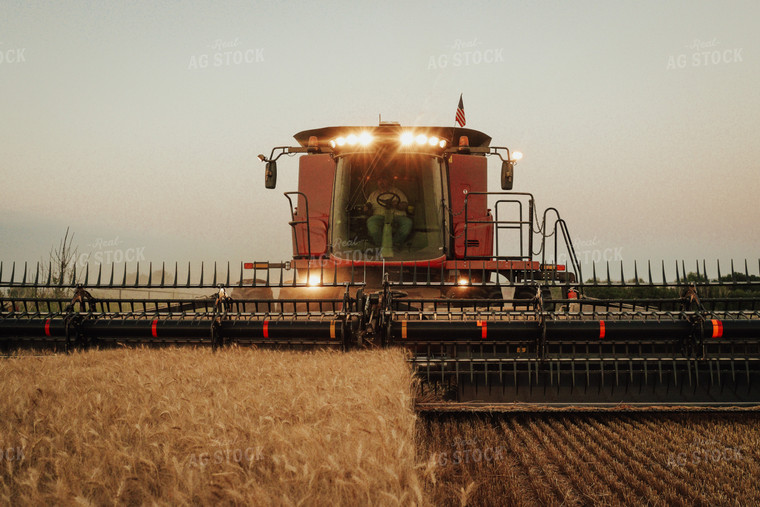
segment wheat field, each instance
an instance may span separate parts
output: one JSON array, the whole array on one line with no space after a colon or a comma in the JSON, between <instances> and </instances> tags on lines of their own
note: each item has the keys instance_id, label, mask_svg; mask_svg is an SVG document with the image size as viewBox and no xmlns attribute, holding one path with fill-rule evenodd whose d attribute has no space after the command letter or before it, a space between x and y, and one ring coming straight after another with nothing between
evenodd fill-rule
<instances>
[{"instance_id":1,"label":"wheat field","mask_svg":"<svg viewBox=\"0 0 760 507\"><path fill-rule=\"evenodd\" d=\"M420 393L402 350L289 352L233 348L214 353L209 349L169 348L91 351L62 355L24 355L0 360L0 503L12 505L211 505L628 505L759 504L760 496L760 415L756 412L726 413L607 413L415 414L413 398Z\"/></svg>"},{"instance_id":2,"label":"wheat field","mask_svg":"<svg viewBox=\"0 0 760 507\"><path fill-rule=\"evenodd\" d=\"M345 504L411 505L425 503L415 464L415 417L412 407L411 376L400 350L303 353L232 348L215 354L208 349L93 350L68 356L22 357L0 361L0 447L11 450L0 464L0 497L5 504L211 504L284 505Z\"/></svg>"}]
</instances>

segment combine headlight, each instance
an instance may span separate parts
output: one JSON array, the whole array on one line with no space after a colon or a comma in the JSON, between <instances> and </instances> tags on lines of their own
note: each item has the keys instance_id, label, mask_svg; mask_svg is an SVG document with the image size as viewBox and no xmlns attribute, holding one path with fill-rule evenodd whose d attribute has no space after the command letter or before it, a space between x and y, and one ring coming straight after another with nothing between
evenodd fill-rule
<instances>
[{"instance_id":1,"label":"combine headlight","mask_svg":"<svg viewBox=\"0 0 760 507\"><path fill-rule=\"evenodd\" d=\"M346 136L341 136L331 140L329 143L332 148L347 146L357 146L355 145L368 146L373 142L373 137L368 131L363 131L358 135L354 133L349 134Z\"/></svg>"},{"instance_id":2,"label":"combine headlight","mask_svg":"<svg viewBox=\"0 0 760 507\"><path fill-rule=\"evenodd\" d=\"M445 149L449 142L436 136L429 136L423 133L417 134L407 131L400 136L400 142L401 146L410 146L412 145L423 146L427 145L434 148L437 147Z\"/></svg>"},{"instance_id":3,"label":"combine headlight","mask_svg":"<svg viewBox=\"0 0 760 507\"><path fill-rule=\"evenodd\" d=\"M458 285L461 286L465 286L469 284L469 280L465 278L460 278L458 281Z\"/></svg>"},{"instance_id":4,"label":"combine headlight","mask_svg":"<svg viewBox=\"0 0 760 507\"><path fill-rule=\"evenodd\" d=\"M313 287L315 286L319 286L321 281L320 276L317 274L311 274L308 281L308 285Z\"/></svg>"},{"instance_id":5,"label":"combine headlight","mask_svg":"<svg viewBox=\"0 0 760 507\"><path fill-rule=\"evenodd\" d=\"M365 131L360 134L358 138L359 142L362 146L367 146L372 143L373 137L369 133Z\"/></svg>"},{"instance_id":6,"label":"combine headlight","mask_svg":"<svg viewBox=\"0 0 760 507\"><path fill-rule=\"evenodd\" d=\"M510 153L510 160L514 162L516 162L522 159L523 158L523 154L521 152L517 151L514 151Z\"/></svg>"},{"instance_id":7,"label":"combine headlight","mask_svg":"<svg viewBox=\"0 0 760 507\"><path fill-rule=\"evenodd\" d=\"M434 148L438 147L444 149L448 146L448 141L435 136L429 136L423 133L416 133L412 131L404 131L399 137L400 145L406 147L416 145L421 147L426 145ZM368 131L363 131L359 133L351 133L344 136L337 137L329 141L329 145L333 148L346 146L353 147L358 145L366 148L375 142L374 136Z\"/></svg>"}]
</instances>

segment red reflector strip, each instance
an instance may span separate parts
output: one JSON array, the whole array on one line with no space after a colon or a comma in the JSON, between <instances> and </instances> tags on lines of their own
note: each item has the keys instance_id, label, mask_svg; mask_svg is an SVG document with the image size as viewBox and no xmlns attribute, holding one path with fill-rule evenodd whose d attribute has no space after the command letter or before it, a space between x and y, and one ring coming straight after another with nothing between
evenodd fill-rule
<instances>
[{"instance_id":1,"label":"red reflector strip","mask_svg":"<svg viewBox=\"0 0 760 507\"><path fill-rule=\"evenodd\" d=\"M263 323L263 337L265 338L269 338L268 322L270 322L268 320L264 320Z\"/></svg>"},{"instance_id":2,"label":"red reflector strip","mask_svg":"<svg viewBox=\"0 0 760 507\"><path fill-rule=\"evenodd\" d=\"M604 320L600 320L599 324L600 326L600 333L599 338L602 339L605 337L606 331L605 321Z\"/></svg>"},{"instance_id":3,"label":"red reflector strip","mask_svg":"<svg viewBox=\"0 0 760 507\"><path fill-rule=\"evenodd\" d=\"M45 335L47 336L51 336L50 329L51 319L47 319L45 323Z\"/></svg>"},{"instance_id":4,"label":"red reflector strip","mask_svg":"<svg viewBox=\"0 0 760 507\"><path fill-rule=\"evenodd\" d=\"M406 320L402 320L401 335L402 339L406 339L407 337L407 322Z\"/></svg>"},{"instance_id":5,"label":"red reflector strip","mask_svg":"<svg viewBox=\"0 0 760 507\"><path fill-rule=\"evenodd\" d=\"M151 330L152 332L152 337L157 338L157 329L158 319L154 319L152 322Z\"/></svg>"},{"instance_id":6,"label":"red reflector strip","mask_svg":"<svg viewBox=\"0 0 760 507\"><path fill-rule=\"evenodd\" d=\"M253 269L254 267L254 263L250 262L246 262L245 264L244 262L244 269Z\"/></svg>"},{"instance_id":7,"label":"red reflector strip","mask_svg":"<svg viewBox=\"0 0 760 507\"><path fill-rule=\"evenodd\" d=\"M712 322L713 329L712 338L721 338L723 335L723 325L721 320L718 320L714 319L710 322Z\"/></svg>"},{"instance_id":8,"label":"red reflector strip","mask_svg":"<svg viewBox=\"0 0 760 507\"><path fill-rule=\"evenodd\" d=\"M487 336L487 321L477 321L477 325L482 328L481 329L481 338L486 340Z\"/></svg>"}]
</instances>

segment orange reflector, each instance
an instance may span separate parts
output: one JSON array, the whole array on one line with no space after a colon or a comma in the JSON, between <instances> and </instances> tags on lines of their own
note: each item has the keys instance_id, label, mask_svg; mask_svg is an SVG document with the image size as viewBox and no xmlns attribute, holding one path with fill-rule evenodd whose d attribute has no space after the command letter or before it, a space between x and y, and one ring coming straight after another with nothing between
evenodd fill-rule
<instances>
[{"instance_id":1,"label":"orange reflector","mask_svg":"<svg viewBox=\"0 0 760 507\"><path fill-rule=\"evenodd\" d=\"M308 147L314 147L314 148L318 147L318 140L317 136L310 136L308 140Z\"/></svg>"},{"instance_id":2,"label":"orange reflector","mask_svg":"<svg viewBox=\"0 0 760 507\"><path fill-rule=\"evenodd\" d=\"M244 269L269 269L269 263L265 262L247 262L243 264Z\"/></svg>"},{"instance_id":3,"label":"orange reflector","mask_svg":"<svg viewBox=\"0 0 760 507\"><path fill-rule=\"evenodd\" d=\"M460 136L459 141L459 147L469 147L469 141L468 136Z\"/></svg>"},{"instance_id":4,"label":"orange reflector","mask_svg":"<svg viewBox=\"0 0 760 507\"><path fill-rule=\"evenodd\" d=\"M152 322L151 330L152 332L152 337L157 338L157 329L158 319L154 319Z\"/></svg>"},{"instance_id":5,"label":"orange reflector","mask_svg":"<svg viewBox=\"0 0 760 507\"><path fill-rule=\"evenodd\" d=\"M720 320L715 319L711 320L713 328L712 338L721 338L723 335L723 325L721 320Z\"/></svg>"},{"instance_id":6,"label":"orange reflector","mask_svg":"<svg viewBox=\"0 0 760 507\"><path fill-rule=\"evenodd\" d=\"M401 335L403 340L407 338L407 322L406 320L402 320Z\"/></svg>"},{"instance_id":7,"label":"orange reflector","mask_svg":"<svg viewBox=\"0 0 760 507\"><path fill-rule=\"evenodd\" d=\"M335 339L336 337L336 321L332 320L330 326L330 338Z\"/></svg>"},{"instance_id":8,"label":"orange reflector","mask_svg":"<svg viewBox=\"0 0 760 507\"><path fill-rule=\"evenodd\" d=\"M481 338L486 340L487 336L487 321L477 321L477 325L482 328L481 329Z\"/></svg>"},{"instance_id":9,"label":"orange reflector","mask_svg":"<svg viewBox=\"0 0 760 507\"><path fill-rule=\"evenodd\" d=\"M45 335L47 336L51 336L50 329L50 327L51 319L47 319L45 323Z\"/></svg>"},{"instance_id":10,"label":"orange reflector","mask_svg":"<svg viewBox=\"0 0 760 507\"><path fill-rule=\"evenodd\" d=\"M605 321L604 320L600 320L599 325L600 323L600 333L599 338L602 339L605 337L606 331Z\"/></svg>"},{"instance_id":11,"label":"orange reflector","mask_svg":"<svg viewBox=\"0 0 760 507\"><path fill-rule=\"evenodd\" d=\"M268 320L264 320L263 323L263 337L265 338L269 338L268 323L269 322Z\"/></svg>"}]
</instances>

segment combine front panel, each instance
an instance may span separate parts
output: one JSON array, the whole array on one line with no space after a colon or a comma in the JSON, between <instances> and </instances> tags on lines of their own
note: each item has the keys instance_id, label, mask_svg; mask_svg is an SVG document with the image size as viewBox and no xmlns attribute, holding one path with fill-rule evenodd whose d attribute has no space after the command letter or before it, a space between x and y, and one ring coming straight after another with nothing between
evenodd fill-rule
<instances>
[{"instance_id":1,"label":"combine front panel","mask_svg":"<svg viewBox=\"0 0 760 507\"><path fill-rule=\"evenodd\" d=\"M493 253L493 218L488 211L486 196L482 194L487 191L487 160L485 156L453 154L448 158L450 194L455 257L459 259L466 257L475 258L491 257ZM475 196L468 197L475 191Z\"/></svg>"},{"instance_id":2,"label":"combine front panel","mask_svg":"<svg viewBox=\"0 0 760 507\"><path fill-rule=\"evenodd\" d=\"M330 219L330 210L332 199L336 165L334 159L328 154L303 155L299 161L299 189L296 208L293 212L293 254L295 258L312 256L316 257L324 255L327 251L328 237L328 227Z\"/></svg>"}]
</instances>

